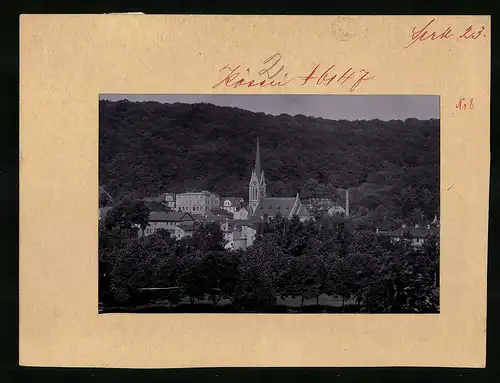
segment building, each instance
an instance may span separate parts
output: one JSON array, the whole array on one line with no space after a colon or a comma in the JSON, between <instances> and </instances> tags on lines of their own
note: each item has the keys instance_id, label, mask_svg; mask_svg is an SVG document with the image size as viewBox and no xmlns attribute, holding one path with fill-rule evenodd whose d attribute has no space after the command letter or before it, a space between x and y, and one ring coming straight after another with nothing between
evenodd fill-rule
<instances>
[{"instance_id":1,"label":"building","mask_svg":"<svg viewBox=\"0 0 500 383\"><path fill-rule=\"evenodd\" d=\"M407 241L414 249L418 249L422 247L428 237L433 234L439 235L439 228L430 224L422 226L418 224L409 227L405 223L401 227L387 234L393 243L398 243L402 241ZM383 235L378 228L376 232L379 235Z\"/></svg>"},{"instance_id":2,"label":"building","mask_svg":"<svg viewBox=\"0 0 500 383\"><path fill-rule=\"evenodd\" d=\"M272 217L279 215L289 218L298 215L301 221L305 221L311 217L308 207L300 201L299 194L294 197L267 197L266 192L266 183L264 175L264 171L261 166L260 155L260 143L257 139L255 163L252 172L249 184L249 200L248 209L250 214L248 218L253 221L262 220L266 217Z\"/></svg>"},{"instance_id":3,"label":"building","mask_svg":"<svg viewBox=\"0 0 500 383\"><path fill-rule=\"evenodd\" d=\"M203 191L201 192L195 192L181 193L176 195L176 210L183 212L189 212L195 214L203 214L211 209L215 209L219 208L219 195L212 193L208 191Z\"/></svg>"},{"instance_id":4,"label":"building","mask_svg":"<svg viewBox=\"0 0 500 383\"><path fill-rule=\"evenodd\" d=\"M224 238L226 242L225 247L226 249L235 250L240 249L244 250L253 245L256 235L257 231L254 226L248 223L243 223L232 220L227 220L221 223L221 229L224 235Z\"/></svg>"},{"instance_id":5,"label":"building","mask_svg":"<svg viewBox=\"0 0 500 383\"><path fill-rule=\"evenodd\" d=\"M267 197L261 199L253 215L263 220L266 216L269 217L281 216L287 218L291 218L295 215L299 216L300 221L304 221L310 218L310 214L306 205L301 203L298 192L295 197Z\"/></svg>"},{"instance_id":6,"label":"building","mask_svg":"<svg viewBox=\"0 0 500 383\"><path fill-rule=\"evenodd\" d=\"M166 206L172 210L176 210L176 194L174 193L163 193L160 197L162 203Z\"/></svg>"},{"instance_id":7,"label":"building","mask_svg":"<svg viewBox=\"0 0 500 383\"><path fill-rule=\"evenodd\" d=\"M249 214L249 213L248 209L243 206L239 208L233 213L233 218L236 220L248 220Z\"/></svg>"},{"instance_id":8,"label":"building","mask_svg":"<svg viewBox=\"0 0 500 383\"><path fill-rule=\"evenodd\" d=\"M346 206L345 208L336 202L328 198L313 198L306 200L303 202L308 208L310 212L326 213L331 216L336 214L341 215L348 216L348 191L346 191Z\"/></svg>"},{"instance_id":9,"label":"building","mask_svg":"<svg viewBox=\"0 0 500 383\"><path fill-rule=\"evenodd\" d=\"M226 197L220 199L221 203L220 209L221 208L230 212L233 213L244 203L244 199L241 197Z\"/></svg>"},{"instance_id":10,"label":"building","mask_svg":"<svg viewBox=\"0 0 500 383\"><path fill-rule=\"evenodd\" d=\"M229 219L233 219L233 214L223 209L211 209L206 212L203 216L205 217L207 221L212 222L218 222L223 221Z\"/></svg>"},{"instance_id":11,"label":"building","mask_svg":"<svg viewBox=\"0 0 500 383\"><path fill-rule=\"evenodd\" d=\"M266 197L266 183L265 179L264 172L261 168L260 159L260 144L258 138L257 142L256 153L254 168L252 171L251 178L249 184L249 208L252 214L255 214L257 207L262 199Z\"/></svg>"},{"instance_id":12,"label":"building","mask_svg":"<svg viewBox=\"0 0 500 383\"><path fill-rule=\"evenodd\" d=\"M174 212L152 211L149 215L148 225L144 231L144 236L152 235L162 228L169 233L171 237L178 239L191 235L196 228L197 223L194 217L190 213L184 212Z\"/></svg>"},{"instance_id":13,"label":"building","mask_svg":"<svg viewBox=\"0 0 500 383\"><path fill-rule=\"evenodd\" d=\"M155 209L158 205L156 204L161 204L167 207L171 210L175 210L176 204L176 197L175 193L163 193L158 196L152 197L146 197L141 199L140 201L144 202L151 209Z\"/></svg>"},{"instance_id":14,"label":"building","mask_svg":"<svg viewBox=\"0 0 500 383\"><path fill-rule=\"evenodd\" d=\"M240 249L245 251L249 247L253 245L256 236L257 230L252 226L248 224L236 224L233 231L233 241L231 249L236 250Z\"/></svg>"}]
</instances>

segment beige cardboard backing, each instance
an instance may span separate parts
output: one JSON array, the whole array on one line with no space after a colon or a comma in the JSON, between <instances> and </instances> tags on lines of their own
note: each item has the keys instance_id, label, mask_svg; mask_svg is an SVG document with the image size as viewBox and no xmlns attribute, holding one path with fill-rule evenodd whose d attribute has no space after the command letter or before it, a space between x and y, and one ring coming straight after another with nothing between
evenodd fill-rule
<instances>
[{"instance_id":1,"label":"beige cardboard backing","mask_svg":"<svg viewBox=\"0 0 500 383\"><path fill-rule=\"evenodd\" d=\"M413 26L424 26L433 17L239 16L49 15L22 15L21 20L21 85L20 265L20 361L21 365L144 367L243 366L459 366L480 367L485 365L487 225L489 170L489 139L490 17L437 17L433 29L443 32L448 26L458 35L470 25L477 29L485 25L485 35L475 40L442 39L417 43L407 49ZM289 73L305 75L316 65L363 68L377 77L360 85L355 94L434 94L441 95L441 260L442 264L441 315L124 315L97 315L98 93L349 93L349 89L336 84L329 86L301 86L299 81L282 88L211 88L221 77L218 70L227 64L258 68L264 59L279 51ZM458 111L455 104L461 97L474 98L474 109Z\"/></svg>"}]
</instances>

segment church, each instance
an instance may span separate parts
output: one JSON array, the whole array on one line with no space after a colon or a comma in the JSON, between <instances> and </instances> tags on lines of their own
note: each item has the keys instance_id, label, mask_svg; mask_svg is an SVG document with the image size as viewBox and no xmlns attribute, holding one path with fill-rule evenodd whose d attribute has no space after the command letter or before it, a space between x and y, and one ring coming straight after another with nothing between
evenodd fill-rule
<instances>
[{"instance_id":1,"label":"church","mask_svg":"<svg viewBox=\"0 0 500 383\"><path fill-rule=\"evenodd\" d=\"M264 171L261 165L260 152L260 142L257 138L255 161L249 184L249 199L248 208L250 217L257 220L262 220L266 216L273 217L279 214L284 217L291 218L296 214L301 221L305 221L311 217L307 207L300 200L299 193L294 197L268 197L266 191L266 183Z\"/></svg>"}]
</instances>

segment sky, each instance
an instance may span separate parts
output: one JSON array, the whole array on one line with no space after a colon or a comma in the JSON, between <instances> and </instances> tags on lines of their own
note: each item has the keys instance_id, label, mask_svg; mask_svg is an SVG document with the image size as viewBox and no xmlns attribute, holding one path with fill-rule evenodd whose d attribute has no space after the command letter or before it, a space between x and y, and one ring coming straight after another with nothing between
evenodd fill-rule
<instances>
[{"instance_id":1,"label":"sky","mask_svg":"<svg viewBox=\"0 0 500 383\"><path fill-rule=\"evenodd\" d=\"M414 118L422 119L439 118L439 96L427 95L254 95L224 95L216 94L178 95L158 94L154 95L140 94L129 95L123 94L102 94L99 98L114 101L126 99L130 101L157 101L163 103L171 103L180 102L189 104L203 102L221 106L230 106L257 112L276 115L284 113L293 116L297 114L336 120L362 120L377 119L384 120Z\"/></svg>"}]
</instances>

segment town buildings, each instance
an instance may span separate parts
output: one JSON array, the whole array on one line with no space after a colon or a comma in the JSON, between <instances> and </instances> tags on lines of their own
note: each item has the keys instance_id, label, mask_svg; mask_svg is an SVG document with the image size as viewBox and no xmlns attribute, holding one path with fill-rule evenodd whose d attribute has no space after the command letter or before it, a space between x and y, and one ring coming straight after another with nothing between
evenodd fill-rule
<instances>
[{"instance_id":1,"label":"town buildings","mask_svg":"<svg viewBox=\"0 0 500 383\"><path fill-rule=\"evenodd\" d=\"M236 220L248 220L249 214L249 210L244 206L243 206L239 208L233 213L233 218Z\"/></svg>"},{"instance_id":2,"label":"town buildings","mask_svg":"<svg viewBox=\"0 0 500 383\"><path fill-rule=\"evenodd\" d=\"M232 220L227 220L221 223L221 227L226 243L224 248L231 250L236 250L240 249L244 250L253 245L256 236L257 230L251 223Z\"/></svg>"},{"instance_id":3,"label":"town buildings","mask_svg":"<svg viewBox=\"0 0 500 383\"><path fill-rule=\"evenodd\" d=\"M396 243L407 242L413 249L417 250L420 249L431 235L439 235L440 231L439 222L436 217L431 223L423 224L420 222L412 225L402 224L401 227L394 230L384 230L376 229L376 234L386 236L390 238L391 242Z\"/></svg>"},{"instance_id":4,"label":"town buildings","mask_svg":"<svg viewBox=\"0 0 500 383\"><path fill-rule=\"evenodd\" d=\"M195 214L204 214L209 210L214 209L219 207L219 201L220 197L216 194L208 191L202 191L200 192L191 192L181 193L176 195L176 204L175 206L177 211L188 212Z\"/></svg>"},{"instance_id":5,"label":"town buildings","mask_svg":"<svg viewBox=\"0 0 500 383\"><path fill-rule=\"evenodd\" d=\"M158 230L163 229L167 231L172 238L180 239L192 235L192 234L196 228L197 222L191 214L186 212L175 212L153 211L149 215L148 224L143 233L139 233L139 235L149 236L157 232Z\"/></svg>"},{"instance_id":6,"label":"town buildings","mask_svg":"<svg viewBox=\"0 0 500 383\"><path fill-rule=\"evenodd\" d=\"M228 211L229 212L233 213L244 204L244 199L241 197L226 197L220 199L221 203L221 208Z\"/></svg>"}]
</instances>

